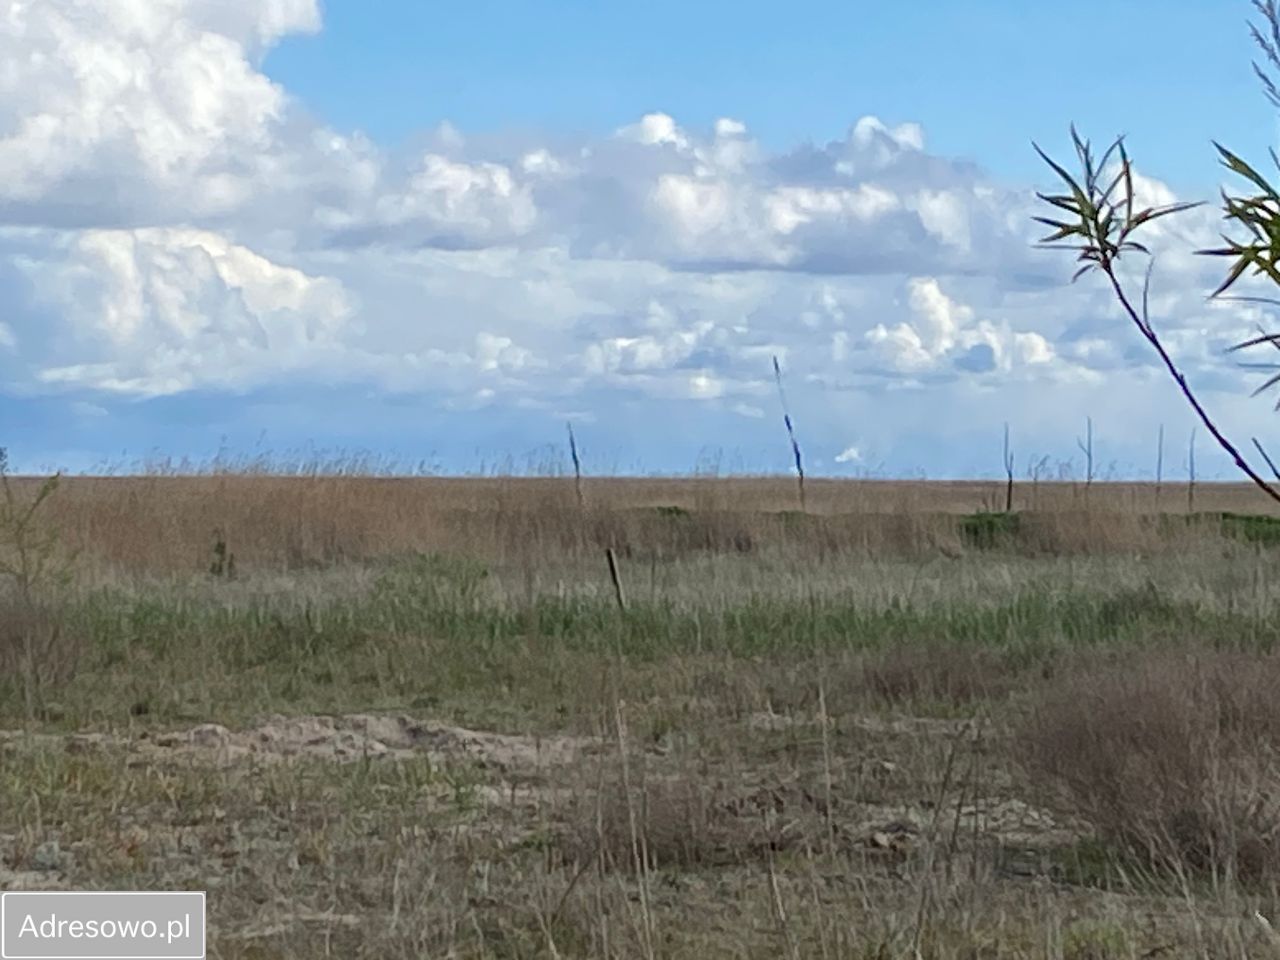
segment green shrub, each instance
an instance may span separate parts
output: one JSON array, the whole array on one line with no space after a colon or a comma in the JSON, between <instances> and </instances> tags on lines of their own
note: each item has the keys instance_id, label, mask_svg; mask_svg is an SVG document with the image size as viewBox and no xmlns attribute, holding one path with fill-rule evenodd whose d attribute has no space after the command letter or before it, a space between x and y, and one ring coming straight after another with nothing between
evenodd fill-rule
<instances>
[{"instance_id":1,"label":"green shrub","mask_svg":"<svg viewBox=\"0 0 1280 960\"><path fill-rule=\"evenodd\" d=\"M1280 546L1280 518L1266 515L1240 514L1225 512L1221 514L1221 526L1224 535L1236 539L1269 547Z\"/></svg>"},{"instance_id":2,"label":"green shrub","mask_svg":"<svg viewBox=\"0 0 1280 960\"><path fill-rule=\"evenodd\" d=\"M966 545L980 549L991 549L1007 545L1016 538L1020 530L1020 517L1018 513L988 512L984 511L962 517L959 524L961 536Z\"/></svg>"}]
</instances>

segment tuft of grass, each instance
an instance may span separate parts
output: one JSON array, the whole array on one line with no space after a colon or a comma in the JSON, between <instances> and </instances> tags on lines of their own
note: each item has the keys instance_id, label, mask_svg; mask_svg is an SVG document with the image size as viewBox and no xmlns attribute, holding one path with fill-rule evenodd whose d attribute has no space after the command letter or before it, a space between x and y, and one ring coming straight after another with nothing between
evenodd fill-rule
<instances>
[{"instance_id":1,"label":"tuft of grass","mask_svg":"<svg viewBox=\"0 0 1280 960\"><path fill-rule=\"evenodd\" d=\"M1134 664L1121 663L1064 677L1025 718L1016 736L1029 781L1051 802L1086 816L1107 844L1174 875L1215 877L1220 881L1255 884L1275 875L1280 863L1280 757L1272 745L1280 741L1280 703L1273 694L1280 679L1280 657L1197 651L1189 655L1149 656Z\"/></svg>"},{"instance_id":2,"label":"tuft of grass","mask_svg":"<svg viewBox=\"0 0 1280 960\"><path fill-rule=\"evenodd\" d=\"M655 508L656 512L660 517L674 519L680 519L687 518L691 515L690 511L678 505L661 505Z\"/></svg>"},{"instance_id":3,"label":"tuft of grass","mask_svg":"<svg viewBox=\"0 0 1280 960\"><path fill-rule=\"evenodd\" d=\"M935 705L951 709L1004 699L1026 680L1028 665L1019 663L1017 658L993 649L976 648L954 645L916 643L909 646L891 648L865 659L858 685L877 701L895 705L909 705L916 710Z\"/></svg>"},{"instance_id":4,"label":"tuft of grass","mask_svg":"<svg viewBox=\"0 0 1280 960\"><path fill-rule=\"evenodd\" d=\"M781 821L733 794L722 782L703 782L694 774L650 776L630 784L616 771L609 771L594 789L579 793L566 811L566 824L556 843L561 855L574 866L595 862L604 870L629 874L679 870L702 870L763 862L770 851L777 852L790 843Z\"/></svg>"}]
</instances>

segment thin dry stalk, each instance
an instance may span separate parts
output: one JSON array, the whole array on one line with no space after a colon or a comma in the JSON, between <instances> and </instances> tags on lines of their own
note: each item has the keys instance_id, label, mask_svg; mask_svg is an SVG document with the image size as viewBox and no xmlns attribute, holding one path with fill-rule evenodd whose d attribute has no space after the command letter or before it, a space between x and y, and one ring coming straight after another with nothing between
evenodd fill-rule
<instances>
[{"instance_id":1,"label":"thin dry stalk","mask_svg":"<svg viewBox=\"0 0 1280 960\"><path fill-rule=\"evenodd\" d=\"M792 450L797 477L800 509L802 513L807 512L805 489L805 476L800 447L794 431L793 422L789 412L783 387L780 365L776 354L773 358L775 378L784 415L784 422Z\"/></svg>"},{"instance_id":2,"label":"thin dry stalk","mask_svg":"<svg viewBox=\"0 0 1280 960\"><path fill-rule=\"evenodd\" d=\"M928 833L928 843L923 867L912 938L912 953L916 956L921 956L921 945L927 931L930 905L936 882L935 868L936 862L938 828L951 786L961 741L968 735L972 720L950 739L944 764L943 776L933 803L933 814Z\"/></svg>"},{"instance_id":3,"label":"thin dry stalk","mask_svg":"<svg viewBox=\"0 0 1280 960\"><path fill-rule=\"evenodd\" d=\"M619 697L614 696L614 711L615 727L622 773L622 783L627 802L628 823L632 854L638 880L642 923L641 930L645 955L651 960L655 958L653 918L650 903L649 857L645 848L645 838L638 828L636 812L634 804L627 745L626 727Z\"/></svg>"},{"instance_id":4,"label":"thin dry stalk","mask_svg":"<svg viewBox=\"0 0 1280 960\"><path fill-rule=\"evenodd\" d=\"M575 493L579 510L584 509L584 498L582 486L582 475L580 458L572 425L568 423L567 425L571 458L574 470L575 486Z\"/></svg>"},{"instance_id":5,"label":"thin dry stalk","mask_svg":"<svg viewBox=\"0 0 1280 960\"><path fill-rule=\"evenodd\" d=\"M606 549L606 556L609 572L615 595L615 599L620 612L626 613L626 601L616 553L612 547Z\"/></svg>"},{"instance_id":6,"label":"thin dry stalk","mask_svg":"<svg viewBox=\"0 0 1280 960\"><path fill-rule=\"evenodd\" d=\"M774 859L770 851L767 863L771 895L771 902L779 928L787 944L788 955L794 960L798 960L800 954L792 932L788 916L782 897L774 864Z\"/></svg>"},{"instance_id":7,"label":"thin dry stalk","mask_svg":"<svg viewBox=\"0 0 1280 960\"><path fill-rule=\"evenodd\" d=\"M1196 482L1196 471L1195 448L1196 430L1193 426L1190 436L1188 458L1187 514L1194 514L1194 509Z\"/></svg>"},{"instance_id":8,"label":"thin dry stalk","mask_svg":"<svg viewBox=\"0 0 1280 960\"><path fill-rule=\"evenodd\" d=\"M1257 438L1251 438L1254 446L1270 470L1277 481L1280 481L1280 469L1278 469L1276 464Z\"/></svg>"},{"instance_id":9,"label":"thin dry stalk","mask_svg":"<svg viewBox=\"0 0 1280 960\"><path fill-rule=\"evenodd\" d=\"M1091 416L1086 420L1086 435L1084 439L1077 439L1077 445L1085 457L1085 481L1086 499L1093 484L1094 476L1094 460L1093 427Z\"/></svg>"},{"instance_id":10,"label":"thin dry stalk","mask_svg":"<svg viewBox=\"0 0 1280 960\"><path fill-rule=\"evenodd\" d=\"M1164 426L1161 424L1158 431L1157 454L1156 462L1155 485L1154 498L1156 511L1160 511L1160 505L1163 475L1164 443Z\"/></svg>"},{"instance_id":11,"label":"thin dry stalk","mask_svg":"<svg viewBox=\"0 0 1280 960\"><path fill-rule=\"evenodd\" d=\"M825 803L824 814L829 855L834 858L836 851L836 829L834 821L834 784L833 765L830 732L830 719L827 708L826 686L820 674L818 682L819 721L821 725Z\"/></svg>"},{"instance_id":12,"label":"thin dry stalk","mask_svg":"<svg viewBox=\"0 0 1280 960\"><path fill-rule=\"evenodd\" d=\"M1014 458L1010 447L1009 426L1007 421L1004 426L1003 443L1003 463L1006 475L1005 508L1005 513L1011 513L1013 509L1014 475Z\"/></svg>"},{"instance_id":13,"label":"thin dry stalk","mask_svg":"<svg viewBox=\"0 0 1280 960\"><path fill-rule=\"evenodd\" d=\"M1268 943L1276 950L1278 955L1280 955L1280 934L1266 917L1259 911L1254 911L1254 918Z\"/></svg>"}]
</instances>

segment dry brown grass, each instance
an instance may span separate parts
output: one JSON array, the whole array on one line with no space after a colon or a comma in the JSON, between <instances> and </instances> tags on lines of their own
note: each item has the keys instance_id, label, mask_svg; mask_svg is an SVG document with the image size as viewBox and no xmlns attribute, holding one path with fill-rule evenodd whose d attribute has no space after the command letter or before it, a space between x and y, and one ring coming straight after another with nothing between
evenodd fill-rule
<instances>
[{"instance_id":1,"label":"dry brown grass","mask_svg":"<svg viewBox=\"0 0 1280 960\"><path fill-rule=\"evenodd\" d=\"M24 710L30 719L34 719L45 691L56 688L73 677L85 653L87 640L76 628L68 623L62 608L55 603L26 601L0 588L0 675L19 678L19 686L23 692Z\"/></svg>"},{"instance_id":2,"label":"dry brown grass","mask_svg":"<svg viewBox=\"0 0 1280 960\"><path fill-rule=\"evenodd\" d=\"M608 545L631 555L667 557L696 552L750 552L763 544L790 546L796 553L929 556L962 552L955 517L996 507L998 484L812 480L808 489L809 517L796 515L793 484L785 479L589 479L584 482L586 511L578 508L572 480L541 478L448 479L341 476L303 478L227 474L195 477L71 477L48 506L50 518L89 559L112 569L140 573L206 571L222 541L240 569L298 570L423 551L464 552L492 559L533 554L597 552ZM1042 483L1014 503L1024 514L1023 548L1046 554L1148 552L1204 538L1201 532L1154 528L1150 514L1183 511L1186 503L1167 485L1158 505L1152 485L1095 483L1086 494L1081 484ZM1247 486L1203 484L1196 498L1197 511L1269 512L1270 508ZM18 479L14 485L21 491L37 481Z\"/></svg>"},{"instance_id":3,"label":"dry brown grass","mask_svg":"<svg viewBox=\"0 0 1280 960\"><path fill-rule=\"evenodd\" d=\"M566 824L556 843L566 863L579 867L593 862L600 869L634 875L663 870L702 870L764 863L771 854L800 846L803 838L795 823L787 823L781 815L783 805L764 791L735 790L721 780L685 775L636 773L633 783L614 768L595 788L578 792L559 812Z\"/></svg>"},{"instance_id":4,"label":"dry brown grass","mask_svg":"<svg viewBox=\"0 0 1280 960\"><path fill-rule=\"evenodd\" d=\"M866 693L864 699L891 705L918 703L933 703L955 707L965 707L984 701L1003 699L1019 685L1027 683L1026 671L1015 670L1006 658L989 649L965 649L952 646L936 646L925 648L916 646L888 650L874 657L865 657L856 686Z\"/></svg>"},{"instance_id":5,"label":"dry brown grass","mask_svg":"<svg viewBox=\"0 0 1280 960\"><path fill-rule=\"evenodd\" d=\"M1271 883L1280 871L1280 688L1280 657L1190 650L1185 653L1150 653L1131 662L1112 662L1062 676L1049 688L1018 734L1018 745L1032 781L1061 808L1086 816L1105 841L1151 862L1193 875L1209 873L1221 879Z\"/></svg>"}]
</instances>

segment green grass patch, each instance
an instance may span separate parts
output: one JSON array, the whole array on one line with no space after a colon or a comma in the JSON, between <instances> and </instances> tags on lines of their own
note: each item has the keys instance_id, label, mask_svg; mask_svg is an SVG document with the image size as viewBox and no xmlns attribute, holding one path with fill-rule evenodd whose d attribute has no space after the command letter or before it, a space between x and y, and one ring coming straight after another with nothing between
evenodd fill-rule
<instances>
[{"instance_id":1,"label":"green grass patch","mask_svg":"<svg viewBox=\"0 0 1280 960\"><path fill-rule=\"evenodd\" d=\"M1018 513L995 512L981 512L964 516L959 521L959 529L964 544L977 549L992 549L1008 546L1015 542L1021 529L1020 517Z\"/></svg>"},{"instance_id":2,"label":"green grass patch","mask_svg":"<svg viewBox=\"0 0 1280 960\"><path fill-rule=\"evenodd\" d=\"M276 709L324 711L433 705L472 713L472 704L553 726L569 712L591 709L609 663L648 669L671 659L704 658L801 664L820 654L873 653L932 646L985 650L1020 668L1051 660L1063 651L1166 642L1194 637L1219 648L1271 649L1280 635L1280 621L1265 610L1201 604L1151 585L1108 591L1025 585L1003 596L914 601L900 594L886 601L838 592L812 597L746 593L678 604L662 598L634 598L622 614L608 593L498 597L488 586L489 571L481 564L436 557L416 557L382 571L366 595L336 601L255 599L233 604L153 592L99 591L65 609L67 628L92 639L76 677L46 692L63 723L168 724L222 717L245 718ZM22 703L13 677L1 677L0 713Z\"/></svg>"},{"instance_id":3,"label":"green grass patch","mask_svg":"<svg viewBox=\"0 0 1280 960\"><path fill-rule=\"evenodd\" d=\"M1266 547L1280 547L1280 517L1249 514L1238 514L1225 512L1220 515L1220 521L1223 534L1232 538Z\"/></svg>"},{"instance_id":4,"label":"green grass patch","mask_svg":"<svg viewBox=\"0 0 1280 960\"><path fill-rule=\"evenodd\" d=\"M660 505L654 508L654 512L660 517L667 519L681 519L691 517L690 511L678 505Z\"/></svg>"}]
</instances>

